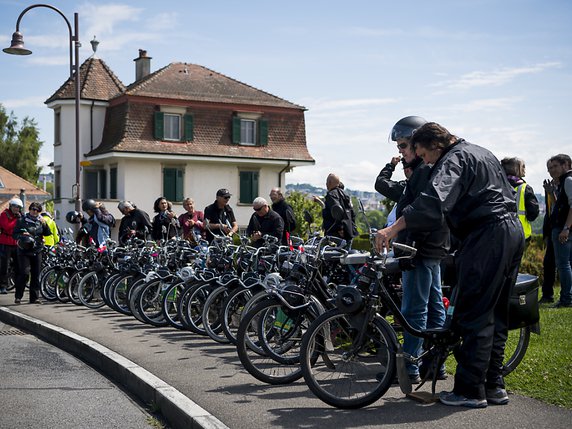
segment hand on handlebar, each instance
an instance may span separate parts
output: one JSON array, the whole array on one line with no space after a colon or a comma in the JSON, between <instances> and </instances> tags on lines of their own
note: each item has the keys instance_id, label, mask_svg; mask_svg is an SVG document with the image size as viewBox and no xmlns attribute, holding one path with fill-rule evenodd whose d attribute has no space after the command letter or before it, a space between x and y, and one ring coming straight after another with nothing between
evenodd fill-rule
<instances>
[{"instance_id":1,"label":"hand on handlebar","mask_svg":"<svg viewBox=\"0 0 572 429\"><path fill-rule=\"evenodd\" d=\"M375 238L375 243L376 251L381 254L384 250L387 251L390 249L390 242L398 233L393 231L392 227L388 227L377 231Z\"/></svg>"}]
</instances>

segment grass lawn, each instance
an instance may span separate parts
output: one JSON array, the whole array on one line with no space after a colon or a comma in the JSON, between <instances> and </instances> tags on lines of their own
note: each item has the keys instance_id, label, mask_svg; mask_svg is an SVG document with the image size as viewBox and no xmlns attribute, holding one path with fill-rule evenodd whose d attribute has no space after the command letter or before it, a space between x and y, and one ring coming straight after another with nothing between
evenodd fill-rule
<instances>
[{"instance_id":1,"label":"grass lawn","mask_svg":"<svg viewBox=\"0 0 572 429\"><path fill-rule=\"evenodd\" d=\"M529 347L523 360L514 371L505 378L506 387L509 392L515 393L540 400L544 402L572 409L572 308L551 308L552 304L542 304L540 308L540 335L531 334ZM455 359L451 355L446 363L448 373L454 373L456 365ZM560 292L556 290L556 295Z\"/></svg>"},{"instance_id":2,"label":"grass lawn","mask_svg":"<svg viewBox=\"0 0 572 429\"><path fill-rule=\"evenodd\" d=\"M531 334L530 344L523 360L515 370L505 380L508 390L522 395L538 399L542 401L572 409L572 308L550 308L550 305L541 305L540 325L542 330L540 335Z\"/></svg>"}]
</instances>

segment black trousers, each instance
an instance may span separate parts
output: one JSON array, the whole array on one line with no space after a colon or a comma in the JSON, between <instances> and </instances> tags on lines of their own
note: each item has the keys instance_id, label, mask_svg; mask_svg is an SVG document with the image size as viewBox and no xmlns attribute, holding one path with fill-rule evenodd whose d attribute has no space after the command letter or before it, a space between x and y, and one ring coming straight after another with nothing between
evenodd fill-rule
<instances>
[{"instance_id":1,"label":"black trousers","mask_svg":"<svg viewBox=\"0 0 572 429\"><path fill-rule=\"evenodd\" d=\"M18 252L19 271L16 278L15 297L17 299L22 299L24 294L28 277L30 277L29 294L29 301L33 302L37 300L40 294L40 287L39 278L42 262L42 253L34 254L27 254L20 252Z\"/></svg>"},{"instance_id":2,"label":"black trousers","mask_svg":"<svg viewBox=\"0 0 572 429\"><path fill-rule=\"evenodd\" d=\"M455 354L458 364L455 376L454 393L470 398L485 399L485 387L505 387L501 372L504 358L504 350L508 334L508 305L510 293L515 283L524 248L524 237L518 218L514 215L473 231L462 243L456 260L458 284L456 300L451 327L461 336L462 341Z\"/></svg>"},{"instance_id":3,"label":"black trousers","mask_svg":"<svg viewBox=\"0 0 572 429\"><path fill-rule=\"evenodd\" d=\"M553 298L554 294L554 284L556 280L556 267L554 249L552 239L550 234L549 234L546 241L546 249L543 261L543 274L542 297Z\"/></svg>"},{"instance_id":4,"label":"black trousers","mask_svg":"<svg viewBox=\"0 0 572 429\"><path fill-rule=\"evenodd\" d=\"M4 245L0 245L0 288L7 288L9 279L8 278L9 267L12 263L13 272L17 274L18 269L17 246Z\"/></svg>"}]
</instances>

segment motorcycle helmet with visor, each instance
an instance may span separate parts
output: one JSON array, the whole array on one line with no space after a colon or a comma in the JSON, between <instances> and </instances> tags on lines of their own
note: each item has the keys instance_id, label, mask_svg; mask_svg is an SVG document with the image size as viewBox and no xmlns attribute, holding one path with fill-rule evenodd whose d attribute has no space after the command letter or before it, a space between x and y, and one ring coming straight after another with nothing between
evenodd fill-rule
<instances>
[{"instance_id":1,"label":"motorcycle helmet with visor","mask_svg":"<svg viewBox=\"0 0 572 429\"><path fill-rule=\"evenodd\" d=\"M24 206L22 200L19 198L12 198L9 202L9 206L14 206L18 207L22 209Z\"/></svg>"},{"instance_id":2,"label":"motorcycle helmet with visor","mask_svg":"<svg viewBox=\"0 0 572 429\"><path fill-rule=\"evenodd\" d=\"M409 140L412 136L415 131L427 122L424 118L417 116L408 116L403 118L396 122L391 131L388 138L388 143L398 142L401 140Z\"/></svg>"}]
</instances>

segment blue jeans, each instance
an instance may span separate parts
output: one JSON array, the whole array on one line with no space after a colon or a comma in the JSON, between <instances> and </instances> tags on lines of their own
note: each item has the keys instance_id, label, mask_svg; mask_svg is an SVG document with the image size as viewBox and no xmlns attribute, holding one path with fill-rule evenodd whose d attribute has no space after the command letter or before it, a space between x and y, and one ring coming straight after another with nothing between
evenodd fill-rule
<instances>
[{"instance_id":1,"label":"blue jeans","mask_svg":"<svg viewBox=\"0 0 572 429\"><path fill-rule=\"evenodd\" d=\"M442 327L445 321L445 311L442 299L440 268L440 261L432 259L415 259L415 269L402 272L403 297L401 311L410 325L417 329L432 329ZM404 332L404 341L403 348L405 353L417 357L421 354L423 340ZM407 370L410 375L417 375L419 371L418 365L407 363Z\"/></svg>"},{"instance_id":2,"label":"blue jeans","mask_svg":"<svg viewBox=\"0 0 572 429\"><path fill-rule=\"evenodd\" d=\"M572 236L571 234L565 244L560 243L558 236L562 229L560 228L554 228L552 231L552 240L554 248L555 260L561 284L560 301L561 303L568 304L572 303Z\"/></svg>"}]
</instances>

